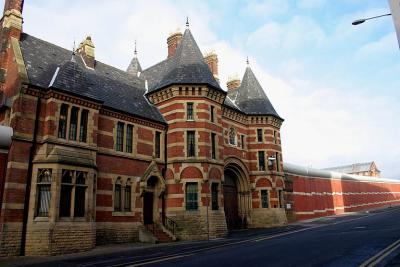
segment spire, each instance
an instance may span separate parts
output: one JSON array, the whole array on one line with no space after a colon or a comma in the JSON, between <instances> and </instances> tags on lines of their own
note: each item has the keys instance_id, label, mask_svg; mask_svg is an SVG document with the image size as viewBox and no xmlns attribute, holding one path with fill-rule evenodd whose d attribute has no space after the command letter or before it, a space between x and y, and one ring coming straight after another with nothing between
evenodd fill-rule
<instances>
[{"instance_id":1,"label":"spire","mask_svg":"<svg viewBox=\"0 0 400 267\"><path fill-rule=\"evenodd\" d=\"M75 43L75 39L74 38L72 51L71 60L72 62L76 63L75 55L76 47Z\"/></svg>"},{"instance_id":2,"label":"spire","mask_svg":"<svg viewBox=\"0 0 400 267\"><path fill-rule=\"evenodd\" d=\"M246 61L247 66L249 66L249 60L248 55Z\"/></svg>"},{"instance_id":3,"label":"spire","mask_svg":"<svg viewBox=\"0 0 400 267\"><path fill-rule=\"evenodd\" d=\"M130 74L139 76L142 71L142 70L141 66L137 57L137 42L135 39L134 46L134 55L126 71Z\"/></svg>"},{"instance_id":4,"label":"spire","mask_svg":"<svg viewBox=\"0 0 400 267\"><path fill-rule=\"evenodd\" d=\"M253 72L249 65L247 67L240 86L237 90L237 94L236 103L242 111L249 115L272 115L276 117L281 119L275 110L262 87Z\"/></svg>"},{"instance_id":5,"label":"spire","mask_svg":"<svg viewBox=\"0 0 400 267\"><path fill-rule=\"evenodd\" d=\"M134 46L134 56L137 57L137 43L135 39Z\"/></svg>"},{"instance_id":6,"label":"spire","mask_svg":"<svg viewBox=\"0 0 400 267\"><path fill-rule=\"evenodd\" d=\"M187 15L186 26L186 28L189 28L189 20Z\"/></svg>"}]
</instances>

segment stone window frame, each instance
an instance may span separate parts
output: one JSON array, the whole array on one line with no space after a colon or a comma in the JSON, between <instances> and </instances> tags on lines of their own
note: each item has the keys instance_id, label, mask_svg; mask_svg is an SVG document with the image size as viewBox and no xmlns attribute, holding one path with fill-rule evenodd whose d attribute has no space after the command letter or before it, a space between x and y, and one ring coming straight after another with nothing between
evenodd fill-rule
<instances>
[{"instance_id":1,"label":"stone window frame","mask_svg":"<svg viewBox=\"0 0 400 267\"><path fill-rule=\"evenodd\" d=\"M212 123L216 123L215 117L216 119L215 112L216 114L215 110L215 106L211 105L210 106L210 122Z\"/></svg>"},{"instance_id":2,"label":"stone window frame","mask_svg":"<svg viewBox=\"0 0 400 267\"><path fill-rule=\"evenodd\" d=\"M189 121L195 121L195 103L193 102L187 102L186 105L186 120ZM190 114L189 115L189 110L192 113ZM189 108L190 107L192 108Z\"/></svg>"},{"instance_id":3,"label":"stone window frame","mask_svg":"<svg viewBox=\"0 0 400 267\"><path fill-rule=\"evenodd\" d=\"M256 131L257 142L259 143L263 143L264 142L263 129L261 128L257 128Z\"/></svg>"},{"instance_id":4,"label":"stone window frame","mask_svg":"<svg viewBox=\"0 0 400 267\"><path fill-rule=\"evenodd\" d=\"M201 186L201 182L200 182L197 180L189 180L184 183L184 210L187 212L196 212L200 211L200 204ZM197 205L195 209L188 209L187 192L187 188L190 184L194 185L195 183L197 190L197 197L196 201Z\"/></svg>"},{"instance_id":5,"label":"stone window frame","mask_svg":"<svg viewBox=\"0 0 400 267\"><path fill-rule=\"evenodd\" d=\"M52 168L38 168L37 170L36 191L37 193L35 203L35 208L34 217L36 218L41 217L48 218L50 213L51 207L51 198L52 200L51 192L52 178L53 180L52 172ZM48 202L47 213L46 215L40 214L39 208L40 210L41 194L41 188L46 187L44 186L49 187L49 197ZM41 174L45 174L43 173L47 171L50 173L50 180L48 181L42 181L40 178Z\"/></svg>"},{"instance_id":6,"label":"stone window frame","mask_svg":"<svg viewBox=\"0 0 400 267\"><path fill-rule=\"evenodd\" d=\"M220 189L221 183L216 181L212 182L210 184L211 189L210 187L211 197L210 196L211 204L211 210L214 211L218 211L220 208L221 207L220 202L220 194L219 194L221 190ZM213 185L216 185L216 205L218 206L214 206L213 192Z\"/></svg>"},{"instance_id":7,"label":"stone window frame","mask_svg":"<svg viewBox=\"0 0 400 267\"><path fill-rule=\"evenodd\" d=\"M262 150L258 150L257 153L257 163L258 171L266 172L265 171L267 170L266 165L266 156L267 156L269 155L265 152L267 151ZM260 157L260 153L263 153L263 168L261 168L260 162L261 164Z\"/></svg>"},{"instance_id":8,"label":"stone window frame","mask_svg":"<svg viewBox=\"0 0 400 267\"><path fill-rule=\"evenodd\" d=\"M267 209L271 209L271 192L272 188L270 187L261 187L260 189L259 187L260 197L260 208ZM266 191L267 193L267 202L268 206L267 207L263 207L263 200L262 191Z\"/></svg>"},{"instance_id":9,"label":"stone window frame","mask_svg":"<svg viewBox=\"0 0 400 267\"><path fill-rule=\"evenodd\" d=\"M186 131L185 138L185 146L186 158L193 158L197 157L197 154L198 150L196 146L197 132L198 131L193 130L189 130L191 131ZM194 139L194 148L193 155L190 155L189 157L189 137L188 139L189 133L193 133Z\"/></svg>"},{"instance_id":10,"label":"stone window frame","mask_svg":"<svg viewBox=\"0 0 400 267\"><path fill-rule=\"evenodd\" d=\"M136 197L135 192L135 188L136 183L135 182L135 178L132 176L118 176L114 178L113 178L112 182L113 186L112 193L112 216L134 216L135 198ZM121 200L120 205L120 210L115 210L115 191L116 185L120 185L121 190L120 192ZM125 210L126 192L126 187L130 185L130 210Z\"/></svg>"},{"instance_id":11,"label":"stone window frame","mask_svg":"<svg viewBox=\"0 0 400 267\"><path fill-rule=\"evenodd\" d=\"M117 153L121 153L130 155L134 155L136 154L135 150L136 146L137 145L135 140L136 138L137 131L137 127L135 127L135 124L119 120L114 121L114 132L113 136L114 142L114 146L113 150ZM122 134L122 139L121 150L117 150L118 140L118 125L123 125ZM131 152L128 152L128 144L127 144L129 139L128 136L128 130L129 126L131 127L132 131L132 137L130 141L131 145L130 144Z\"/></svg>"},{"instance_id":12,"label":"stone window frame","mask_svg":"<svg viewBox=\"0 0 400 267\"><path fill-rule=\"evenodd\" d=\"M80 167L57 163L35 163L32 172L32 184L36 186L31 186L31 191L28 220L32 222L51 222L53 223L69 221L71 222L75 221L80 222L89 222L94 220L95 216L96 202L95 203L96 195L93 195L97 186L94 182L95 177L97 177L97 172L95 169L88 167ZM75 171L87 172L86 180L85 201L85 213L84 217L59 217L59 209L61 190L62 169L67 169ZM40 169L52 169L51 188L50 186L51 194L50 205L48 217L42 217L36 216L37 203L38 199L38 189L37 191L38 174Z\"/></svg>"},{"instance_id":13,"label":"stone window frame","mask_svg":"<svg viewBox=\"0 0 400 267\"><path fill-rule=\"evenodd\" d=\"M78 167L67 167L63 166L59 169L61 170L61 174L58 178L60 182L58 193L57 217L58 221L87 221L89 220L88 216L90 208L89 197L89 189L90 173L86 170L81 169ZM62 179L64 171L70 171L73 173L72 180L70 184L71 188L70 205L70 212L69 216L61 217L60 214L61 188L62 190ZM77 186L80 187L85 187L84 212L84 216L75 216L76 196L76 190ZM77 185L76 180L78 172L85 173L85 184L81 184Z\"/></svg>"},{"instance_id":14,"label":"stone window frame","mask_svg":"<svg viewBox=\"0 0 400 267\"><path fill-rule=\"evenodd\" d=\"M210 141L211 147L211 159L213 160L217 160L218 158L218 134L214 132L211 132L210 135L211 143Z\"/></svg>"},{"instance_id":15,"label":"stone window frame","mask_svg":"<svg viewBox=\"0 0 400 267\"><path fill-rule=\"evenodd\" d=\"M228 135L228 144L231 146L236 146L237 144L237 131L235 127L231 126L230 128L229 126Z\"/></svg>"},{"instance_id":16,"label":"stone window frame","mask_svg":"<svg viewBox=\"0 0 400 267\"><path fill-rule=\"evenodd\" d=\"M83 144L88 144L89 142L88 138L89 134L88 132L89 126L89 119L91 113L89 109L86 109L80 106L74 105L67 103L62 103L58 109L57 118L56 137L65 141ZM76 128L75 139L71 138L71 114L73 109L77 109ZM66 107L66 112L67 112L65 120L65 129L62 136L60 136L60 122L62 114L61 113L63 107ZM82 116L84 112L87 112L87 118L84 125L82 125ZM81 130L85 130L86 134L85 140L81 139Z\"/></svg>"}]
</instances>

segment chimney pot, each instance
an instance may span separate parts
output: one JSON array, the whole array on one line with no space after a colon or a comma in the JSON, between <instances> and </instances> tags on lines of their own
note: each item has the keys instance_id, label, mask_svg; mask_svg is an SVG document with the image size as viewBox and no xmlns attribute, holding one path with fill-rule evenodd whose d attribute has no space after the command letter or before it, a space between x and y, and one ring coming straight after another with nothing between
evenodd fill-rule
<instances>
[{"instance_id":1,"label":"chimney pot","mask_svg":"<svg viewBox=\"0 0 400 267\"><path fill-rule=\"evenodd\" d=\"M219 80L218 75L218 58L217 54L213 51L210 52L205 54L204 59L205 62L209 67L213 75L216 80Z\"/></svg>"},{"instance_id":2,"label":"chimney pot","mask_svg":"<svg viewBox=\"0 0 400 267\"><path fill-rule=\"evenodd\" d=\"M178 29L176 32L171 33L167 39L168 51L168 58L172 57L175 54L177 46L178 46L181 41L183 35L182 34Z\"/></svg>"},{"instance_id":3,"label":"chimney pot","mask_svg":"<svg viewBox=\"0 0 400 267\"><path fill-rule=\"evenodd\" d=\"M95 54L94 49L95 47L92 41L90 36L87 36L85 40L81 42L79 46L76 51L81 55L87 67L94 69L95 65Z\"/></svg>"},{"instance_id":4,"label":"chimney pot","mask_svg":"<svg viewBox=\"0 0 400 267\"><path fill-rule=\"evenodd\" d=\"M239 75L233 75L235 76L228 77L227 85L228 91L231 90L237 89L239 86L240 88L241 82L238 76Z\"/></svg>"}]
</instances>

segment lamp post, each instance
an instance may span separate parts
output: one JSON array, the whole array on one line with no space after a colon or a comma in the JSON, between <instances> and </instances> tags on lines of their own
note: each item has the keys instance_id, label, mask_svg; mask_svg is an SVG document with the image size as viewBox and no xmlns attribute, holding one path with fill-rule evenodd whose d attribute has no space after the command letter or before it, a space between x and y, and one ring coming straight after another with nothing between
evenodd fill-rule
<instances>
[{"instance_id":1,"label":"lamp post","mask_svg":"<svg viewBox=\"0 0 400 267\"><path fill-rule=\"evenodd\" d=\"M382 15L366 18L364 19L358 19L352 22L352 25L358 25L364 23L365 21L377 18L386 16L390 16L392 14L390 13Z\"/></svg>"}]
</instances>

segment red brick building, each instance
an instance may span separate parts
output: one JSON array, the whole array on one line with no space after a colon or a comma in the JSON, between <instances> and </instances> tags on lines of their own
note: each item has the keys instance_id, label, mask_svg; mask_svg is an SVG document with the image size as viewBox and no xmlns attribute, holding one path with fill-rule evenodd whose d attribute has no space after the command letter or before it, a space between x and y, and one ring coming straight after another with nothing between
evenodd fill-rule
<instances>
[{"instance_id":1,"label":"red brick building","mask_svg":"<svg viewBox=\"0 0 400 267\"><path fill-rule=\"evenodd\" d=\"M123 71L96 60L95 47L90 37L86 38L75 51L70 51L22 32L22 0L6 0L0 35L0 76L1 96L0 123L14 130L6 162L1 167L6 170L1 178L0 255L50 255L91 249L97 244L143 240L203 239L225 235L230 229L279 225L287 222L283 203L285 186L281 150L280 128L283 120L276 112L251 69L247 65L243 79L229 82L227 91L218 83L218 57L212 53L204 57L188 27L183 33L174 33L168 39L168 57L152 67L142 70L135 52L127 70Z\"/></svg>"}]
</instances>

